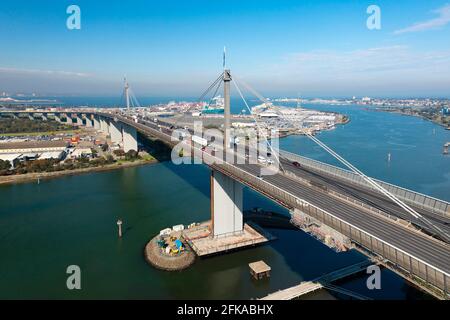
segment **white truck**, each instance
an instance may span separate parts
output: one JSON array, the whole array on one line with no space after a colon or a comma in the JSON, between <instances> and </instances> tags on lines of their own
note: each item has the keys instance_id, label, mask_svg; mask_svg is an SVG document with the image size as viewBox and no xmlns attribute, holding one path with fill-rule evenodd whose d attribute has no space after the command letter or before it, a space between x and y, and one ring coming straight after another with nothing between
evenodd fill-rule
<instances>
[{"instance_id":1,"label":"white truck","mask_svg":"<svg viewBox=\"0 0 450 320\"><path fill-rule=\"evenodd\" d=\"M192 137L192 142L194 142L204 147L206 147L208 145L208 141L205 139L201 137L194 135Z\"/></svg>"}]
</instances>

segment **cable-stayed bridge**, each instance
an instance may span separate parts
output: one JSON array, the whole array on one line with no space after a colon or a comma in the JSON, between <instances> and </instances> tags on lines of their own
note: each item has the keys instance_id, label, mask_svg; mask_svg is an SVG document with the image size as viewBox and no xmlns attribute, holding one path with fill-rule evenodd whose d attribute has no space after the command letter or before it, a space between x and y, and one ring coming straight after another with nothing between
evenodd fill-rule
<instances>
[{"instance_id":1,"label":"cable-stayed bridge","mask_svg":"<svg viewBox=\"0 0 450 320\"><path fill-rule=\"evenodd\" d=\"M176 138L177 125L153 121L121 112L102 109L73 109L61 111L0 111L0 115L18 116L22 113L30 117L45 120L53 116L58 122L65 118L67 122L93 127L111 136L111 141L123 143L125 151L137 149L137 132L158 139L171 147L191 150L193 156L202 159L211 169L211 229L214 236L224 237L241 232L243 227L242 186L247 186L291 210L293 215L300 213L319 221L348 239L356 247L371 256L377 256L388 266L410 280L416 280L430 288L439 290L448 296L450 284L450 249L448 238L450 231L450 203L368 177L356 170L346 170L280 150L274 150L280 169L261 177L261 165L245 161L246 155L253 151L249 147L245 149L244 163L235 160L241 157L230 144L226 130L230 127L229 98L231 75L226 69L220 78L224 85L225 101L225 139L220 153L210 152L190 140Z\"/></svg>"}]
</instances>

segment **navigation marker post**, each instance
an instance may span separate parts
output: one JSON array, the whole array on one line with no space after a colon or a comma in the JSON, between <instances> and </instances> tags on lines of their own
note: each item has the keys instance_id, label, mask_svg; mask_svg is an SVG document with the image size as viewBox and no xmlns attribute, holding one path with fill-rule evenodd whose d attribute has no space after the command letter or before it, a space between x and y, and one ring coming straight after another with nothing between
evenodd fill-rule
<instances>
[{"instance_id":1,"label":"navigation marker post","mask_svg":"<svg viewBox=\"0 0 450 320\"><path fill-rule=\"evenodd\" d=\"M118 232L119 238L122 238L122 221L123 220L119 219L117 221L118 228Z\"/></svg>"}]
</instances>

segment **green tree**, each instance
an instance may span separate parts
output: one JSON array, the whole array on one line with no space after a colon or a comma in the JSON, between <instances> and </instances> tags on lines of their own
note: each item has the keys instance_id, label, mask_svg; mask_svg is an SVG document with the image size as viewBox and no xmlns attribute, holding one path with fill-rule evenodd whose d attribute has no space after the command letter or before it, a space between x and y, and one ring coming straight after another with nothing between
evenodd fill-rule
<instances>
[{"instance_id":1,"label":"green tree","mask_svg":"<svg viewBox=\"0 0 450 320\"><path fill-rule=\"evenodd\" d=\"M6 160L1 160L0 158L0 170L9 170L11 168L11 164L10 161Z\"/></svg>"}]
</instances>

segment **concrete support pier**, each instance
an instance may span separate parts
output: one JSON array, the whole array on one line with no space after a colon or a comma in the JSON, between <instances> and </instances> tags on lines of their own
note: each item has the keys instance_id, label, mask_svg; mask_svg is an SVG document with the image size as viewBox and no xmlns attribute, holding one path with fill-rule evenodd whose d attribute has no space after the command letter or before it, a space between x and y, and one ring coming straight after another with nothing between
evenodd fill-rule
<instances>
[{"instance_id":1,"label":"concrete support pier","mask_svg":"<svg viewBox=\"0 0 450 320\"><path fill-rule=\"evenodd\" d=\"M71 115L65 114L66 122L66 124L70 124L71 126L73 123L73 119L72 121Z\"/></svg>"},{"instance_id":2,"label":"concrete support pier","mask_svg":"<svg viewBox=\"0 0 450 320\"><path fill-rule=\"evenodd\" d=\"M93 127L93 122L91 118L91 115L85 115L85 123L86 127Z\"/></svg>"},{"instance_id":3,"label":"concrete support pier","mask_svg":"<svg viewBox=\"0 0 450 320\"><path fill-rule=\"evenodd\" d=\"M123 137L124 151L127 152L131 150L133 150L138 151L137 134L137 133L136 129L127 125L123 125Z\"/></svg>"},{"instance_id":4,"label":"concrete support pier","mask_svg":"<svg viewBox=\"0 0 450 320\"><path fill-rule=\"evenodd\" d=\"M243 229L243 185L231 178L217 171L213 170L211 174L211 220L213 236L216 237L222 237L242 233Z\"/></svg>"},{"instance_id":5,"label":"concrete support pier","mask_svg":"<svg viewBox=\"0 0 450 320\"><path fill-rule=\"evenodd\" d=\"M93 121L94 129L98 130L102 129L101 128L100 122L98 117L94 115L92 121Z\"/></svg>"},{"instance_id":6,"label":"concrete support pier","mask_svg":"<svg viewBox=\"0 0 450 320\"><path fill-rule=\"evenodd\" d=\"M77 115L76 118L76 125L81 126L83 126L83 120L81 115Z\"/></svg>"},{"instance_id":7,"label":"concrete support pier","mask_svg":"<svg viewBox=\"0 0 450 320\"><path fill-rule=\"evenodd\" d=\"M123 139L122 134L122 128L121 124L114 121L110 121L109 132L110 130L111 141L114 143L118 143L116 144L122 143Z\"/></svg>"},{"instance_id":8,"label":"concrete support pier","mask_svg":"<svg viewBox=\"0 0 450 320\"><path fill-rule=\"evenodd\" d=\"M108 135L109 133L109 125L107 121L108 120L106 120L102 118L100 118L100 132L101 130L104 134Z\"/></svg>"}]
</instances>

